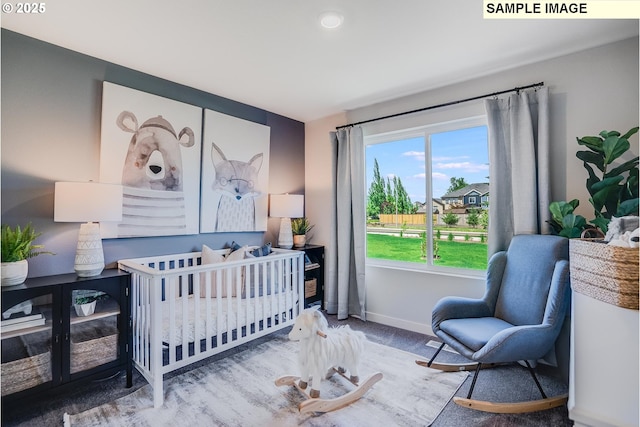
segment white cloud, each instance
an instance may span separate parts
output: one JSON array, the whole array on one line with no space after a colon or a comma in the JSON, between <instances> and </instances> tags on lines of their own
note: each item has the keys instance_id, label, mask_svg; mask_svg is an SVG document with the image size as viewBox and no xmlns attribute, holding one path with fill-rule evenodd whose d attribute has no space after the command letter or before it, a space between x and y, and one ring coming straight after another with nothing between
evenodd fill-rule
<instances>
[{"instance_id":1,"label":"white cloud","mask_svg":"<svg viewBox=\"0 0 640 427\"><path fill-rule=\"evenodd\" d=\"M424 162L425 158L425 152L413 151L408 151L401 154L406 157L411 157L417 160Z\"/></svg>"},{"instance_id":2,"label":"white cloud","mask_svg":"<svg viewBox=\"0 0 640 427\"><path fill-rule=\"evenodd\" d=\"M470 162L451 162L449 163L438 163L434 165L434 169L453 169L462 171L470 173L478 172L488 170L489 166L486 164L481 164Z\"/></svg>"},{"instance_id":3,"label":"white cloud","mask_svg":"<svg viewBox=\"0 0 640 427\"><path fill-rule=\"evenodd\" d=\"M450 156L433 157L432 160L434 162L446 162L455 160L468 159L471 157L469 156L464 155L466 156L460 156L448 157Z\"/></svg>"},{"instance_id":4,"label":"white cloud","mask_svg":"<svg viewBox=\"0 0 640 427\"><path fill-rule=\"evenodd\" d=\"M449 179L448 175L438 172L433 172L432 174L432 178L435 179L441 180L445 180Z\"/></svg>"}]
</instances>

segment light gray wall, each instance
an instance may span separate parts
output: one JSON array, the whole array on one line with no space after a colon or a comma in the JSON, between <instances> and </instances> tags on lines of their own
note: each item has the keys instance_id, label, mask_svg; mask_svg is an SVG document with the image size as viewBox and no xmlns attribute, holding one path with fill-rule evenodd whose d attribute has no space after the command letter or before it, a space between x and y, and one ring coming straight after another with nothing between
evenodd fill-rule
<instances>
[{"instance_id":1,"label":"light gray wall","mask_svg":"<svg viewBox=\"0 0 640 427\"><path fill-rule=\"evenodd\" d=\"M37 242L45 244L46 249L55 252L57 256L40 256L30 260L30 277L72 272L79 224L53 223L53 194L55 181L99 181L99 159L102 81L107 81L263 124L271 127L269 193L291 193L304 194L304 124L248 105L180 85L2 29L1 38L2 71L1 78L2 125L1 134L1 195L2 223L12 225L32 223L43 234ZM103 244L107 265L124 258L201 250L202 243L217 248L235 240L244 244L261 244L267 241L277 242L279 220L270 218L266 233L215 233L186 236L104 240Z\"/></svg>"},{"instance_id":2,"label":"light gray wall","mask_svg":"<svg viewBox=\"0 0 640 427\"><path fill-rule=\"evenodd\" d=\"M306 124L307 152L319 152L328 149L328 134L335 126L439 104L543 81L550 91L552 158L552 197L557 200L576 198L580 200L579 213L589 218L593 217L584 183L587 176L582 164L574 155L578 148L576 137L598 134L603 129L625 132L639 122L638 98L639 94L638 39L635 38L536 63L442 88L347 112L345 116L338 116ZM366 266L366 306L368 319L430 334L431 314L434 305L442 296L455 295L474 297L482 295L485 281L481 278L443 275ZM307 173L306 182L314 181L312 198L318 209L314 214L317 219L328 218L333 205L330 199L331 178L329 174L331 157L307 156L307 161L314 161L314 177ZM434 110L420 115L421 119L428 122L439 122L459 118L461 113L470 115L484 114L482 101ZM409 124L413 118L407 116L365 126L365 134ZM633 153L638 154L638 135L632 139ZM318 244L328 244L327 234L319 237ZM322 228L330 230L331 224L321 223ZM327 257L334 256L328 250ZM316 164L323 159L325 164Z\"/></svg>"}]
</instances>

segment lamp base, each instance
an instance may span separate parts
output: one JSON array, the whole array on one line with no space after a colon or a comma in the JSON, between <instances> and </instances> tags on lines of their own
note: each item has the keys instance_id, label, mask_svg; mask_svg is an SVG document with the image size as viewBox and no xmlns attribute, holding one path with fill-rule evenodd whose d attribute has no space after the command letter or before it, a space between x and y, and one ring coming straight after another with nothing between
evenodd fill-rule
<instances>
[{"instance_id":1,"label":"lamp base","mask_svg":"<svg viewBox=\"0 0 640 427\"><path fill-rule=\"evenodd\" d=\"M105 266L104 259L104 255L99 225L98 223L86 223L81 225L79 233L76 253L75 258L74 270L79 277L91 277L99 275L103 270Z\"/></svg>"},{"instance_id":2,"label":"lamp base","mask_svg":"<svg viewBox=\"0 0 640 427\"><path fill-rule=\"evenodd\" d=\"M281 218L280 230L278 240L278 247L286 249L291 249L293 246L293 235L291 225L291 218Z\"/></svg>"}]
</instances>

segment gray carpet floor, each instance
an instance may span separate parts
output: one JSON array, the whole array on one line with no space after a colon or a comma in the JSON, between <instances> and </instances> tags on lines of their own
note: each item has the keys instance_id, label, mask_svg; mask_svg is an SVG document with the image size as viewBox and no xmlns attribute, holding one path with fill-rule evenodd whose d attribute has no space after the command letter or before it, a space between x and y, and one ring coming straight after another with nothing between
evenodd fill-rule
<instances>
[{"instance_id":1,"label":"gray carpet floor","mask_svg":"<svg viewBox=\"0 0 640 427\"><path fill-rule=\"evenodd\" d=\"M2 427L19 426L61 426L64 412L78 413L114 400L130 393L146 384L144 378L134 369L133 388L126 389L124 373L111 378L74 387L64 392L38 396L16 405L1 405ZM572 426L573 422L569 420L566 406L549 410L525 414L490 414L463 408L450 401L432 425L436 427L454 426L511 427L553 426L557 427ZM495 401L513 401L539 399L540 395L528 372L519 365L514 365L481 371L473 393L475 399ZM350 324L352 328L363 331L370 341L404 350L419 355L426 359L435 353L435 349L425 344L434 337L371 322L365 322L353 318L339 322L335 316L327 315L331 326ZM537 370L539 379L548 397L567 392L567 385L558 379L555 370L541 364ZM171 377L204 364L208 364L255 344L248 343L167 375ZM461 356L442 350L436 361L452 363L466 361ZM471 382L471 374L455 395L466 398ZM288 334L288 329L273 334ZM262 341L271 339L272 335L259 339ZM180 427L180 421L176 420L176 426ZM371 426L376 426L373 419Z\"/></svg>"}]
</instances>

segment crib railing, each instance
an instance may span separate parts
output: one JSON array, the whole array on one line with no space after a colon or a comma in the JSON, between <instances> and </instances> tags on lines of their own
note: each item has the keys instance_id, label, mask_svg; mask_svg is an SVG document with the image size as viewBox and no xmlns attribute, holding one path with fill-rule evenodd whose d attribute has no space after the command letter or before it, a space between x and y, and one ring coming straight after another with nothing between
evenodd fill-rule
<instances>
[{"instance_id":1,"label":"crib railing","mask_svg":"<svg viewBox=\"0 0 640 427\"><path fill-rule=\"evenodd\" d=\"M272 255L241 260L201 265L201 252L123 260L119 261L119 268L132 273L132 307L133 361L135 366L154 388L154 406L161 406L163 399L162 383L164 374L290 325L304 307L304 257L301 251L276 249Z\"/></svg>"}]
</instances>

